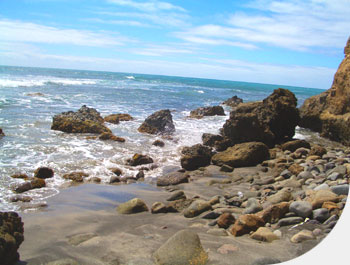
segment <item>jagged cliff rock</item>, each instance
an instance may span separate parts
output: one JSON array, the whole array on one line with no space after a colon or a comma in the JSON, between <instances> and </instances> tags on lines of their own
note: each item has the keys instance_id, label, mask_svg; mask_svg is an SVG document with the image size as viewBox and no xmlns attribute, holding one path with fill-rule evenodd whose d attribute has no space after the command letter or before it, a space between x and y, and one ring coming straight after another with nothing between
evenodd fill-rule
<instances>
[{"instance_id":1,"label":"jagged cliff rock","mask_svg":"<svg viewBox=\"0 0 350 265\"><path fill-rule=\"evenodd\" d=\"M305 101L303 105L300 109L300 114L301 118L300 125L302 127L308 128L321 133L320 135L350 146L350 37L344 50L345 56L338 69L334 77L332 87L328 90L318 95L311 97Z\"/></svg>"},{"instance_id":2,"label":"jagged cliff rock","mask_svg":"<svg viewBox=\"0 0 350 265\"><path fill-rule=\"evenodd\" d=\"M231 142L231 146L241 143L248 142L262 142L271 147L278 143L283 142L293 137L295 133L295 128L299 121L299 112L297 108L297 99L293 93L286 89L278 88L272 94L260 102L241 103L230 113L230 117L224 125L221 131L223 137Z\"/></svg>"}]
</instances>

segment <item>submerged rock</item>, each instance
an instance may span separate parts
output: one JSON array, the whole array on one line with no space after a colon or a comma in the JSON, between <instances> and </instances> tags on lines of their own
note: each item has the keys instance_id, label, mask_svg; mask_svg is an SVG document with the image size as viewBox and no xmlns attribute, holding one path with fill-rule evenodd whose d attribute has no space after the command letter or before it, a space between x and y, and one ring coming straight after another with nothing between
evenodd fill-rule
<instances>
[{"instance_id":1,"label":"submerged rock","mask_svg":"<svg viewBox=\"0 0 350 265\"><path fill-rule=\"evenodd\" d=\"M229 148L225 151L215 154L212 158L213 164L220 166L224 164L228 165L235 168L237 167L254 166L264 161L265 160L269 159L269 152L268 148L265 144L257 142L249 142L247 143L238 144L234 146Z\"/></svg>"},{"instance_id":2,"label":"submerged rock","mask_svg":"<svg viewBox=\"0 0 350 265\"><path fill-rule=\"evenodd\" d=\"M48 178L52 178L54 176L54 172L51 168L45 167L41 167L37 169L36 169L34 173L34 177L37 178L46 179Z\"/></svg>"},{"instance_id":3,"label":"submerged rock","mask_svg":"<svg viewBox=\"0 0 350 265\"><path fill-rule=\"evenodd\" d=\"M83 172L74 172L67 174L63 175L63 177L64 179L71 180L75 182L82 182L85 180L83 179L89 176L89 175Z\"/></svg>"},{"instance_id":4,"label":"submerged rock","mask_svg":"<svg viewBox=\"0 0 350 265\"><path fill-rule=\"evenodd\" d=\"M131 115L127 114L123 114L119 113L120 114L112 114L105 117L104 116L104 121L107 122L115 124L119 124L120 121L130 121L134 119Z\"/></svg>"},{"instance_id":5,"label":"submerged rock","mask_svg":"<svg viewBox=\"0 0 350 265\"><path fill-rule=\"evenodd\" d=\"M208 166L210 163L211 158L213 154L212 149L209 147L200 144L196 144L196 145L189 147L184 147L182 151L181 161L181 165L183 169L189 170L189 171L198 169L200 167Z\"/></svg>"},{"instance_id":6,"label":"submerged rock","mask_svg":"<svg viewBox=\"0 0 350 265\"><path fill-rule=\"evenodd\" d=\"M225 113L223 107L219 106L214 106L210 107L201 107L190 112L190 117L199 119L204 117L205 116L214 116L218 115L221 116L225 116Z\"/></svg>"},{"instance_id":7,"label":"submerged rock","mask_svg":"<svg viewBox=\"0 0 350 265\"><path fill-rule=\"evenodd\" d=\"M283 142L293 137L295 133L295 128L299 122L299 112L297 108L297 100L294 94L288 90L279 88L261 102L242 103L230 113L230 118L227 120L222 129L222 134L224 138L228 138L232 143L232 145L245 142L254 142L252 141L262 142L271 147L277 143Z\"/></svg>"},{"instance_id":8,"label":"submerged rock","mask_svg":"<svg viewBox=\"0 0 350 265\"><path fill-rule=\"evenodd\" d=\"M166 109L167 110L161 110L154 113L145 119L145 120L138 129L138 131L142 133L155 134L171 134L175 131L175 127L173 123L172 116L170 110Z\"/></svg>"},{"instance_id":9,"label":"submerged rock","mask_svg":"<svg viewBox=\"0 0 350 265\"><path fill-rule=\"evenodd\" d=\"M92 108L89 108L85 105L84 105L76 112L71 111L62 113L54 116L51 128L53 130L57 130L68 133L89 133L100 134L106 132L112 133L104 124L104 121L99 112Z\"/></svg>"},{"instance_id":10,"label":"submerged rock","mask_svg":"<svg viewBox=\"0 0 350 265\"><path fill-rule=\"evenodd\" d=\"M4 135L5 137L5 135L2 129L0 127L0 140Z\"/></svg>"},{"instance_id":11,"label":"submerged rock","mask_svg":"<svg viewBox=\"0 0 350 265\"><path fill-rule=\"evenodd\" d=\"M344 50L345 54L345 57L341 63L334 77L332 87L328 90L318 95L308 98L304 103L300 109L300 113L301 117L300 126L311 129L317 132L320 132L321 136L329 138L332 140L338 141L346 145L350 145L350 122L349 118L350 110L350 55L349 51L350 47L350 37Z\"/></svg>"},{"instance_id":12,"label":"submerged rock","mask_svg":"<svg viewBox=\"0 0 350 265\"><path fill-rule=\"evenodd\" d=\"M34 179L29 179L29 181L24 182L17 185L13 188L13 191L17 193L22 193L33 189L37 189L41 188L46 187L46 183L44 179L36 178L32 178Z\"/></svg>"},{"instance_id":13,"label":"submerged rock","mask_svg":"<svg viewBox=\"0 0 350 265\"><path fill-rule=\"evenodd\" d=\"M204 251L199 238L197 234L190 230L181 230L167 240L154 254L154 258L157 265L179 265L190 264L203 265L207 263L208 259L208 254Z\"/></svg>"},{"instance_id":14,"label":"submerged rock","mask_svg":"<svg viewBox=\"0 0 350 265\"><path fill-rule=\"evenodd\" d=\"M125 139L121 137L115 136L113 133L106 132L102 133L99 137L99 139L104 141L106 140L110 140L120 142L125 142Z\"/></svg>"},{"instance_id":15,"label":"submerged rock","mask_svg":"<svg viewBox=\"0 0 350 265\"><path fill-rule=\"evenodd\" d=\"M21 219L16 212L0 212L0 265L12 265L16 263L19 259L19 254L17 251L20 245L24 241L23 231L24 233L23 227L23 223Z\"/></svg>"}]
</instances>

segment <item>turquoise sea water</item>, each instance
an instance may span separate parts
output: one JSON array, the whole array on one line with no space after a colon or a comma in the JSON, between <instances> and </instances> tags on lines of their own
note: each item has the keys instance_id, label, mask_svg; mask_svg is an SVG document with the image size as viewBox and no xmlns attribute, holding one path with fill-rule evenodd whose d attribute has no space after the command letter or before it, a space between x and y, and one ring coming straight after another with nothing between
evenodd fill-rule
<instances>
[{"instance_id":1,"label":"turquoise sea water","mask_svg":"<svg viewBox=\"0 0 350 265\"><path fill-rule=\"evenodd\" d=\"M65 182L61 175L74 171L84 171L90 175L99 177L106 183L113 174L108 168L121 167L124 176L131 176L137 173L135 169L125 165L125 160L137 152L151 155L159 167L153 171L146 172L146 177L150 178L160 176L165 166L179 166L180 151L182 146L200 143L202 132L218 133L227 117L209 117L199 120L187 119L190 111L198 107L216 105L235 95L239 96L245 101L261 100L270 94L275 89L281 87L289 89L297 96L299 105L307 98L322 91L318 89L240 82L152 75L55 69L0 66L0 126L7 136L0 140L0 210L17 209L21 205L8 202L10 197L14 195L10 188L23 180L10 179L11 174L22 172L31 176L38 166L48 166L54 169L55 177L47 181L48 188L29 191L28 195L34 198L34 202L39 202L59 192L59 187ZM128 113L135 117L134 121L121 123L117 125L107 124L114 134L126 138L126 143L113 143L86 139L86 135L72 135L50 130L53 115L64 111L77 110L84 104L97 109L103 116L114 113ZM151 145L157 136L144 135L137 132L137 128L147 116L160 109L171 109L176 130L173 140L164 140L166 145L163 149ZM227 116L230 108L225 108Z\"/></svg>"}]
</instances>

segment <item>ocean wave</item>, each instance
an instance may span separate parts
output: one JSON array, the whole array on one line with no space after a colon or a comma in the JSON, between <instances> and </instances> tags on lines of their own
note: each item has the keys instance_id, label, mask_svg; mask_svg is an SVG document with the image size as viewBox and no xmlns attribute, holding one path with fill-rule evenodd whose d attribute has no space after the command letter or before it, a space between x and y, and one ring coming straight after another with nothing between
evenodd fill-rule
<instances>
[{"instance_id":1,"label":"ocean wave","mask_svg":"<svg viewBox=\"0 0 350 265\"><path fill-rule=\"evenodd\" d=\"M88 79L72 79L68 78L48 77L25 77L21 79L20 80L16 77L12 78L0 78L0 88L2 87L6 88L27 87L41 87L43 86L52 84L68 86L71 85L92 85L96 84L100 80Z\"/></svg>"}]
</instances>

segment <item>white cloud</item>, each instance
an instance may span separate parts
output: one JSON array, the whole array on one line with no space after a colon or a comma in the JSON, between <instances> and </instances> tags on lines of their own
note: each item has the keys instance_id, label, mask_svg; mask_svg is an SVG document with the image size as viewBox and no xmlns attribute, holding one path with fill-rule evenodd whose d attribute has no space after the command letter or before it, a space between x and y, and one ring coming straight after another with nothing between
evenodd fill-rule
<instances>
[{"instance_id":1,"label":"white cloud","mask_svg":"<svg viewBox=\"0 0 350 265\"><path fill-rule=\"evenodd\" d=\"M150 27L152 26L146 23L143 23L139 21L131 20L109 20L97 18L89 18L87 19L82 19L82 21L86 21L91 22L104 24L121 25L127 26L144 27Z\"/></svg>"},{"instance_id":2,"label":"white cloud","mask_svg":"<svg viewBox=\"0 0 350 265\"><path fill-rule=\"evenodd\" d=\"M323 67L291 66L272 64L256 63L239 60L198 58L197 62L179 62L163 60L131 60L82 56L72 56L49 54L45 54L38 51L27 50L15 51L8 50L0 52L3 64L14 65L12 64L27 66L55 67L80 69L91 70L102 70L106 71L140 73L207 78L221 79L262 83L309 87L316 87L326 89L330 87L336 69Z\"/></svg>"},{"instance_id":3,"label":"white cloud","mask_svg":"<svg viewBox=\"0 0 350 265\"><path fill-rule=\"evenodd\" d=\"M149 56L164 56L169 55L188 54L194 54L196 51L192 49L185 47L176 47L168 46L152 45L152 46L144 48L137 49L131 50L131 52L138 55Z\"/></svg>"},{"instance_id":4,"label":"white cloud","mask_svg":"<svg viewBox=\"0 0 350 265\"><path fill-rule=\"evenodd\" d=\"M67 29L63 29L42 25L14 20L4 20L0 20L0 41L13 42L36 43L59 44L66 44L82 46L102 47L118 45L122 45L127 39L122 37L118 37L102 32L97 32L85 30Z\"/></svg>"},{"instance_id":5,"label":"white cloud","mask_svg":"<svg viewBox=\"0 0 350 265\"><path fill-rule=\"evenodd\" d=\"M174 5L170 3L155 0L144 2L140 2L129 0L106 0L110 3L117 4L117 5L129 7L141 10L141 11L150 12L168 11L172 10L184 12L186 11L185 9L179 6Z\"/></svg>"},{"instance_id":6,"label":"white cloud","mask_svg":"<svg viewBox=\"0 0 350 265\"><path fill-rule=\"evenodd\" d=\"M210 25L210 24L194 27L184 32L177 33L178 37L184 39L190 35L192 39L186 39L195 43L199 39L204 39L220 45L225 44L223 41L244 43L252 45L265 44L295 50L330 49L339 48L343 47L349 35L350 15L350 5L349 0L310 0L306 1L296 0L277 1L269 0L257 0L249 2L246 7L251 9L255 12L237 12L228 17L226 25Z\"/></svg>"}]
</instances>

